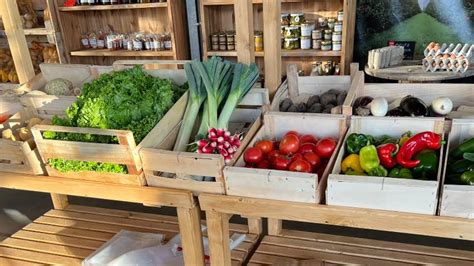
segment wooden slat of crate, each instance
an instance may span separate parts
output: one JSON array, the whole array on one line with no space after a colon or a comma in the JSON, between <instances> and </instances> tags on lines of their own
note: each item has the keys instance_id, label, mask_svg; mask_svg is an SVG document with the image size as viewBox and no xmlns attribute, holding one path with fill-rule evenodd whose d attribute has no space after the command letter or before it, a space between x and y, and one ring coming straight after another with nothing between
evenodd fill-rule
<instances>
[{"instance_id":1,"label":"wooden slat of crate","mask_svg":"<svg viewBox=\"0 0 474 266\"><path fill-rule=\"evenodd\" d=\"M307 240L278 236L265 236L254 254L250 260L250 263L260 263L271 264L278 263L279 258L286 259L290 258L296 260L300 263L315 263L328 262L340 264L348 264L350 263L380 265L402 265L425 264L464 265L472 265L474 258L466 259L452 258L444 257L439 254L413 254L410 249L402 250L393 250L368 246L359 246L352 244L352 237L341 237L345 241L336 243L322 239L316 240ZM437 248L432 248L434 253ZM366 241L370 243L371 239Z\"/></svg>"},{"instance_id":2,"label":"wooden slat of crate","mask_svg":"<svg viewBox=\"0 0 474 266\"><path fill-rule=\"evenodd\" d=\"M23 260L19 260L7 258L4 258L0 257L0 265L18 266L24 266L45 265L40 263L28 262Z\"/></svg>"},{"instance_id":3,"label":"wooden slat of crate","mask_svg":"<svg viewBox=\"0 0 474 266\"><path fill-rule=\"evenodd\" d=\"M79 265L84 258L88 256L122 229L144 232L159 233L164 233L167 240L179 233L178 221L176 217L152 214L74 205L70 205L64 210L51 210L4 241L0 243L0 265L29 265L28 263L56 264ZM244 242L232 252L232 262L236 265L242 265L258 239L258 235L248 234ZM247 233L243 225L230 224L231 232Z\"/></svg>"}]
</instances>

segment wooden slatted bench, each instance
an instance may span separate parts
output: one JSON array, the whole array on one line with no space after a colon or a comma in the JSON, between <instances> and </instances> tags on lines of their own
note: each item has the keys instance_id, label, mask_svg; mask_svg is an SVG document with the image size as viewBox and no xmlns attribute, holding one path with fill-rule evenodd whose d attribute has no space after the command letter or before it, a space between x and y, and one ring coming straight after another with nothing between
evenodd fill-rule
<instances>
[{"instance_id":1,"label":"wooden slatted bench","mask_svg":"<svg viewBox=\"0 0 474 266\"><path fill-rule=\"evenodd\" d=\"M259 217L268 218L269 234L262 239L249 260L248 265L333 265L355 264L372 265L410 265L419 264L466 265L474 265L474 252L418 245L323 234L310 232L282 229L282 219L303 222L325 224L383 231L404 233L445 238L469 240L471 244L471 251L474 246L474 221L467 219L441 217L425 215L321 205L249 198L244 197L201 194L199 198L200 206L206 213L207 223L214 226L209 228L211 265L231 265L231 258L228 243L224 241L229 235L229 217L234 214L249 217Z\"/></svg>"}]
</instances>

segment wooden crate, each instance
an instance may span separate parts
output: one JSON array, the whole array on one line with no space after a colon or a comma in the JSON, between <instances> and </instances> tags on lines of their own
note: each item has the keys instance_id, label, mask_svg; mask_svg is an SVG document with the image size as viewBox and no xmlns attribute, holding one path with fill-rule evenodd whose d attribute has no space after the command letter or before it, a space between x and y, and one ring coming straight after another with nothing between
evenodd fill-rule
<instances>
[{"instance_id":1,"label":"wooden crate","mask_svg":"<svg viewBox=\"0 0 474 266\"><path fill-rule=\"evenodd\" d=\"M42 159L46 166L49 175L88 180L93 180L114 183L145 185L146 182L142 172L142 164L138 152L144 145L151 145L151 143L158 143L168 136L163 133L176 118L175 112L176 108L172 107L167 113L138 145L136 145L132 132L127 130L112 130L85 128L64 127L54 126L35 126L32 131ZM104 173L94 172L72 172L62 173L48 166L47 162L49 158L58 158L72 160L94 161L101 162L115 163L127 165L129 174ZM119 137L119 144L84 143L82 142L51 140L43 139L41 131L64 132L113 136ZM181 85L186 81L184 70L145 70L150 74L156 77L172 79L176 84ZM177 101L176 105L181 106L186 104L187 94L185 94ZM96 73L106 73L112 71L112 67L97 68ZM53 100L56 105L65 104L64 101ZM99 74L92 74L86 78L91 79ZM85 67L83 75L87 76Z\"/></svg>"},{"instance_id":2,"label":"wooden crate","mask_svg":"<svg viewBox=\"0 0 474 266\"><path fill-rule=\"evenodd\" d=\"M470 119L454 119L452 123L451 131L448 137L448 142L446 150L446 157L444 163L445 163L442 177L442 184L443 184L441 192L439 214L442 216L451 216L474 219L474 187L467 185L461 185L445 184L446 178L448 156L449 152L458 146L464 141L474 137L474 120Z\"/></svg>"},{"instance_id":3,"label":"wooden crate","mask_svg":"<svg viewBox=\"0 0 474 266\"><path fill-rule=\"evenodd\" d=\"M345 156L345 145L341 145L333 168L328 180L326 195L327 204L332 205L398 211L409 212L434 215L436 211L438 198L438 190L441 179L442 167L441 159L439 164L436 181L432 181L370 176L353 176L341 174L341 163ZM422 118L400 117L396 118L374 117L352 117L350 127L344 140L344 144L351 133L361 133L375 136L388 135L392 137L400 137L404 132L409 131L415 133L425 131L431 131L444 135L444 118ZM443 150L441 148L439 158L443 158Z\"/></svg>"},{"instance_id":4,"label":"wooden crate","mask_svg":"<svg viewBox=\"0 0 474 266\"><path fill-rule=\"evenodd\" d=\"M264 169L244 168L245 163L241 155L234 167L225 167L224 172L227 194L231 195L280 200L313 203L319 203L323 200L327 176L336 157L336 151L329 160L328 165L322 176L311 173L299 173L295 172ZM313 114L309 115L298 114L269 112L264 115L264 124L249 144L249 147L253 146L257 141L264 139L281 139L285 133L291 130L295 130L301 134L309 134L314 135L319 138L330 137L338 139L338 148L346 131L346 117L342 115L321 115Z\"/></svg>"},{"instance_id":5,"label":"wooden crate","mask_svg":"<svg viewBox=\"0 0 474 266\"><path fill-rule=\"evenodd\" d=\"M364 84L364 73L358 70L354 75L354 79L347 75L341 76L298 76L298 85L299 95L320 95L332 89L348 92L341 109L334 113L338 114L342 114L342 113L350 115L352 114L352 109L351 105L354 99L352 93ZM288 84L288 80L285 80L278 89L272 101L271 107L271 111L279 112L279 105L284 99L289 98ZM313 115L310 113L306 113L306 115Z\"/></svg>"},{"instance_id":6,"label":"wooden crate","mask_svg":"<svg viewBox=\"0 0 474 266\"><path fill-rule=\"evenodd\" d=\"M351 96L350 102L352 107L356 98L363 96L382 97L386 98L389 103L394 100L410 95L417 97L424 101L429 106L433 100L439 97L449 97L452 101L455 109L461 105L474 106L474 84L442 84L420 83L384 83L378 84L374 83L366 84L363 83L358 86L352 88L356 90L349 93ZM345 113L348 115L352 115L352 109L349 109L350 113Z\"/></svg>"},{"instance_id":7,"label":"wooden crate","mask_svg":"<svg viewBox=\"0 0 474 266\"><path fill-rule=\"evenodd\" d=\"M180 152L172 151L179 131L186 107L186 99L176 104L170 111L174 116L166 126L162 127L163 131L161 132L165 137L158 141L147 141L142 145L143 149L140 149L140 156L142 160L145 177L149 186L185 189L198 193L203 192L221 194L225 194L225 190L223 174L224 161L221 155L213 154L202 154L187 152ZM237 109L233 112L229 125L231 132L245 132L240 148L236 153L233 161L228 164L233 165L239 156L251 140L261 125L262 105L269 105L269 98L267 89L257 88L253 88L244 98ZM191 179L185 177L190 175L199 176L214 177L215 181L198 181Z\"/></svg>"},{"instance_id":8,"label":"wooden crate","mask_svg":"<svg viewBox=\"0 0 474 266\"><path fill-rule=\"evenodd\" d=\"M38 175L42 175L45 173L44 166L41 161L36 145L33 138L26 141L14 141L0 138L0 171ZM11 129L26 126L25 122L28 118L24 112L20 112L10 117L7 121L0 125L0 133L6 129Z\"/></svg>"}]
</instances>

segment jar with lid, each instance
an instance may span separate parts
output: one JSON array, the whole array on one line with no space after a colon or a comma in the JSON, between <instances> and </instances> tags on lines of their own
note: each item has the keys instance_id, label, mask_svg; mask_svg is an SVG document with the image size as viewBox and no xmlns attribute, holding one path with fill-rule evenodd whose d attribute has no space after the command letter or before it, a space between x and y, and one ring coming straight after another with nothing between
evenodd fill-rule
<instances>
[{"instance_id":1,"label":"jar with lid","mask_svg":"<svg viewBox=\"0 0 474 266\"><path fill-rule=\"evenodd\" d=\"M301 31L299 26L288 26L286 27L285 28L285 38L297 38L301 36Z\"/></svg>"},{"instance_id":2,"label":"jar with lid","mask_svg":"<svg viewBox=\"0 0 474 266\"><path fill-rule=\"evenodd\" d=\"M231 31L230 31L226 33L227 43L227 50L235 50L235 33Z\"/></svg>"},{"instance_id":3,"label":"jar with lid","mask_svg":"<svg viewBox=\"0 0 474 266\"><path fill-rule=\"evenodd\" d=\"M324 31L324 40L328 41L329 39L329 41L332 40L332 30L328 29Z\"/></svg>"},{"instance_id":4,"label":"jar with lid","mask_svg":"<svg viewBox=\"0 0 474 266\"><path fill-rule=\"evenodd\" d=\"M334 75L340 75L340 65L341 64L337 63L334 68Z\"/></svg>"},{"instance_id":5,"label":"jar with lid","mask_svg":"<svg viewBox=\"0 0 474 266\"><path fill-rule=\"evenodd\" d=\"M82 34L81 37L81 46L85 49L90 49L91 47L89 42L89 38L87 34Z\"/></svg>"},{"instance_id":6,"label":"jar with lid","mask_svg":"<svg viewBox=\"0 0 474 266\"><path fill-rule=\"evenodd\" d=\"M300 40L300 45L301 49L311 49L311 37L309 36L302 36Z\"/></svg>"},{"instance_id":7,"label":"jar with lid","mask_svg":"<svg viewBox=\"0 0 474 266\"><path fill-rule=\"evenodd\" d=\"M323 17L319 17L318 20L318 24L319 28L321 28L322 29L327 27L327 18Z\"/></svg>"},{"instance_id":8,"label":"jar with lid","mask_svg":"<svg viewBox=\"0 0 474 266\"><path fill-rule=\"evenodd\" d=\"M319 39L317 40L313 40L313 43L312 48L316 50L320 50L321 48L321 42L323 42Z\"/></svg>"},{"instance_id":9,"label":"jar with lid","mask_svg":"<svg viewBox=\"0 0 474 266\"><path fill-rule=\"evenodd\" d=\"M334 27L336 20L335 18L328 18L327 20L327 24L328 28L332 30L333 28L334 30Z\"/></svg>"},{"instance_id":10,"label":"jar with lid","mask_svg":"<svg viewBox=\"0 0 474 266\"><path fill-rule=\"evenodd\" d=\"M282 13L281 16L281 24L282 26L286 26L290 25L290 15L287 13Z\"/></svg>"},{"instance_id":11,"label":"jar with lid","mask_svg":"<svg viewBox=\"0 0 474 266\"><path fill-rule=\"evenodd\" d=\"M332 43L333 46L332 47L333 51L340 51L342 48L342 42L340 41L336 41Z\"/></svg>"},{"instance_id":12,"label":"jar with lid","mask_svg":"<svg viewBox=\"0 0 474 266\"><path fill-rule=\"evenodd\" d=\"M344 16L344 12L343 10L339 10L337 13L337 20L341 22L343 21Z\"/></svg>"},{"instance_id":13,"label":"jar with lid","mask_svg":"<svg viewBox=\"0 0 474 266\"><path fill-rule=\"evenodd\" d=\"M255 50L256 52L260 52L263 51L263 32L255 32L254 35Z\"/></svg>"},{"instance_id":14,"label":"jar with lid","mask_svg":"<svg viewBox=\"0 0 474 266\"><path fill-rule=\"evenodd\" d=\"M105 47L105 37L103 33L101 32L103 31L99 31L97 37L97 48L100 49L104 49Z\"/></svg>"},{"instance_id":15,"label":"jar with lid","mask_svg":"<svg viewBox=\"0 0 474 266\"><path fill-rule=\"evenodd\" d=\"M304 14L300 13L292 13L294 14L290 14L290 25L294 26L298 26L305 22L305 19Z\"/></svg>"},{"instance_id":16,"label":"jar with lid","mask_svg":"<svg viewBox=\"0 0 474 266\"><path fill-rule=\"evenodd\" d=\"M286 38L285 41L284 45L284 49L290 50L295 49L299 49L300 47L300 43L298 38Z\"/></svg>"},{"instance_id":17,"label":"jar with lid","mask_svg":"<svg viewBox=\"0 0 474 266\"><path fill-rule=\"evenodd\" d=\"M97 49L97 37L96 33L93 32L89 34L89 40L90 48L95 49Z\"/></svg>"},{"instance_id":18,"label":"jar with lid","mask_svg":"<svg viewBox=\"0 0 474 266\"><path fill-rule=\"evenodd\" d=\"M220 32L218 36L219 40L219 50L223 51L226 50L227 50L227 45L226 34L222 32L221 34Z\"/></svg>"},{"instance_id":19,"label":"jar with lid","mask_svg":"<svg viewBox=\"0 0 474 266\"><path fill-rule=\"evenodd\" d=\"M301 24L301 36L306 36L310 37L312 33L312 32L315 28L315 26L314 22L306 22Z\"/></svg>"},{"instance_id":20,"label":"jar with lid","mask_svg":"<svg viewBox=\"0 0 474 266\"><path fill-rule=\"evenodd\" d=\"M318 40L322 39L323 35L322 37L322 31L320 30L313 30L312 33L312 39L314 40Z\"/></svg>"},{"instance_id":21,"label":"jar with lid","mask_svg":"<svg viewBox=\"0 0 474 266\"><path fill-rule=\"evenodd\" d=\"M165 50L172 50L172 44L171 35L168 33L166 33L165 36L164 46Z\"/></svg>"},{"instance_id":22,"label":"jar with lid","mask_svg":"<svg viewBox=\"0 0 474 266\"><path fill-rule=\"evenodd\" d=\"M312 63L312 70L310 74L310 76L319 76L322 71L320 70L321 68L321 62L317 61L317 62Z\"/></svg>"},{"instance_id":23,"label":"jar with lid","mask_svg":"<svg viewBox=\"0 0 474 266\"><path fill-rule=\"evenodd\" d=\"M219 35L216 33L215 33L211 35L211 49L214 50L219 50Z\"/></svg>"},{"instance_id":24,"label":"jar with lid","mask_svg":"<svg viewBox=\"0 0 474 266\"><path fill-rule=\"evenodd\" d=\"M337 31L333 32L332 36L332 40L333 42L336 41L342 41L342 32L335 32Z\"/></svg>"},{"instance_id":25,"label":"jar with lid","mask_svg":"<svg viewBox=\"0 0 474 266\"><path fill-rule=\"evenodd\" d=\"M343 26L342 24L344 24L340 21L336 21L334 25L334 31L337 31L342 32Z\"/></svg>"},{"instance_id":26,"label":"jar with lid","mask_svg":"<svg viewBox=\"0 0 474 266\"><path fill-rule=\"evenodd\" d=\"M330 41L322 41L321 44L321 50L324 51L331 51L332 49L332 42Z\"/></svg>"},{"instance_id":27,"label":"jar with lid","mask_svg":"<svg viewBox=\"0 0 474 266\"><path fill-rule=\"evenodd\" d=\"M323 68L324 75L333 75L334 73L334 66L333 61L327 61L325 65L324 66L324 70Z\"/></svg>"}]
</instances>

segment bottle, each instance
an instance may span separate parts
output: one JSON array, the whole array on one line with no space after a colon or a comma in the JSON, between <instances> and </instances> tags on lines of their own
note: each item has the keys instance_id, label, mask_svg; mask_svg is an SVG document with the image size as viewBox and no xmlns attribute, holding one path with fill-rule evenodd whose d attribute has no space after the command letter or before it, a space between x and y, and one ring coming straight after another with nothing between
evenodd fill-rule
<instances>
[{"instance_id":1,"label":"bottle","mask_svg":"<svg viewBox=\"0 0 474 266\"><path fill-rule=\"evenodd\" d=\"M88 4L91 5L95 5L96 3L96 1L94 0L88 0Z\"/></svg>"},{"instance_id":2,"label":"bottle","mask_svg":"<svg viewBox=\"0 0 474 266\"><path fill-rule=\"evenodd\" d=\"M89 5L89 0L80 0L80 4L83 5Z\"/></svg>"},{"instance_id":3,"label":"bottle","mask_svg":"<svg viewBox=\"0 0 474 266\"><path fill-rule=\"evenodd\" d=\"M111 0L103 0L101 1L103 5L110 5L111 4Z\"/></svg>"}]
</instances>

